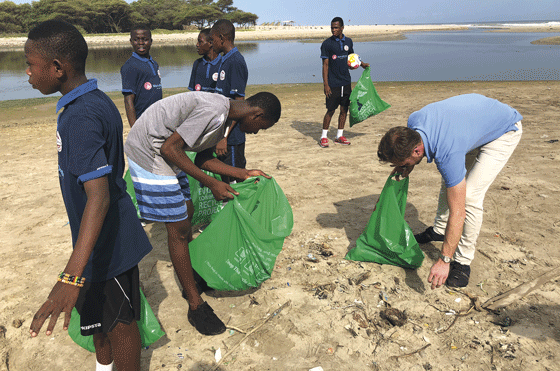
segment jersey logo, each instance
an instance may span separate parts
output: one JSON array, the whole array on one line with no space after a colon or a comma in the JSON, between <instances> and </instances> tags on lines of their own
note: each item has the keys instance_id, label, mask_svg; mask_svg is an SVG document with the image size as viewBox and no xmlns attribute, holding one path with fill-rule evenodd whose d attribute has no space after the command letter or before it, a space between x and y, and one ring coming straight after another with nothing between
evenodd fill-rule
<instances>
[{"instance_id":1,"label":"jersey logo","mask_svg":"<svg viewBox=\"0 0 560 371\"><path fill-rule=\"evenodd\" d=\"M344 45L344 50L346 51L350 50L349 49L348 45Z\"/></svg>"},{"instance_id":2,"label":"jersey logo","mask_svg":"<svg viewBox=\"0 0 560 371\"><path fill-rule=\"evenodd\" d=\"M58 152L61 152L62 150L62 141L59 133L57 130L56 135L56 144Z\"/></svg>"},{"instance_id":3,"label":"jersey logo","mask_svg":"<svg viewBox=\"0 0 560 371\"><path fill-rule=\"evenodd\" d=\"M220 80L222 80L222 82L225 78L225 70L222 70L220 73Z\"/></svg>"},{"instance_id":4,"label":"jersey logo","mask_svg":"<svg viewBox=\"0 0 560 371\"><path fill-rule=\"evenodd\" d=\"M215 72L212 76L213 81L218 81L218 72Z\"/></svg>"},{"instance_id":5,"label":"jersey logo","mask_svg":"<svg viewBox=\"0 0 560 371\"><path fill-rule=\"evenodd\" d=\"M151 90L152 88L152 84L150 82L146 82L144 85L144 88L147 90Z\"/></svg>"},{"instance_id":6,"label":"jersey logo","mask_svg":"<svg viewBox=\"0 0 560 371\"><path fill-rule=\"evenodd\" d=\"M332 58L334 60L338 59L337 58L337 55L333 55Z\"/></svg>"},{"instance_id":7,"label":"jersey logo","mask_svg":"<svg viewBox=\"0 0 560 371\"><path fill-rule=\"evenodd\" d=\"M198 91L200 91L202 88L200 84L196 84L195 86L195 90Z\"/></svg>"}]
</instances>

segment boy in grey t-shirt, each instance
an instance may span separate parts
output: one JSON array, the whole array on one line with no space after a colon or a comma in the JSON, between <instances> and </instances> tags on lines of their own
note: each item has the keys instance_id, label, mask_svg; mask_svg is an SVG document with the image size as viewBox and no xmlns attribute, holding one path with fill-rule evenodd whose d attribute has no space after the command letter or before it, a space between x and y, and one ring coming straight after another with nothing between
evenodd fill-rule
<instances>
[{"instance_id":1,"label":"boy in grey t-shirt","mask_svg":"<svg viewBox=\"0 0 560 371\"><path fill-rule=\"evenodd\" d=\"M250 170L232 167L213 157L214 147L236 124L243 132L256 134L259 130L271 127L280 119L281 105L276 95L265 92L258 93L243 101L230 100L224 96L202 92L192 92L170 96L151 105L136 122L129 133L125 146L127 156L141 216L147 220L164 222L167 227L170 256L183 290L183 295L189 302L188 320L202 334L213 335L225 332L225 326L206 302L203 302L196 288L188 247L191 229L186 202L191 197L186 174L190 175L211 190L216 200L232 199L235 192L231 186L204 173L201 169L239 179L246 179L253 176L268 176L260 170ZM197 152L196 165L190 160L185 151Z\"/></svg>"}]
</instances>

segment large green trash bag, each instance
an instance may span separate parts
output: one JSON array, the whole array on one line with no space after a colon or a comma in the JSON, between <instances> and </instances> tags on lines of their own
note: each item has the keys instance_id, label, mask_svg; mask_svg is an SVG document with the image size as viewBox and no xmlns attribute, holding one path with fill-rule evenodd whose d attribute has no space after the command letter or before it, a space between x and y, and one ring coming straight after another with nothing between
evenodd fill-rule
<instances>
[{"instance_id":1,"label":"large green trash bag","mask_svg":"<svg viewBox=\"0 0 560 371\"><path fill-rule=\"evenodd\" d=\"M207 283L212 288L219 290L243 290L257 286L271 276L277 255L281 252L284 240L291 232L293 225L293 216L291 207L283 192L274 179L267 179L261 176L250 178L243 182L231 185L240 194L229 201L217 215L213 222L196 238L188 245L193 267Z\"/></svg>"},{"instance_id":2,"label":"large green trash bag","mask_svg":"<svg viewBox=\"0 0 560 371\"><path fill-rule=\"evenodd\" d=\"M139 210L138 204L136 199L134 187L130 172L130 170L127 170L126 175L125 173L124 179L126 183L127 188L126 190L130 197L135 207L137 214L137 215L140 220L141 216Z\"/></svg>"},{"instance_id":3,"label":"large green trash bag","mask_svg":"<svg viewBox=\"0 0 560 371\"><path fill-rule=\"evenodd\" d=\"M160 325L151 308L146 298L141 289L140 290L141 301L140 310L140 320L137 322L140 334L142 346L147 347L159 340L165 334L161 329ZM80 316L75 308L73 308L69 325L68 332L74 342L83 348L91 352L95 352L95 349L93 341L93 335L87 336L82 336L80 328Z\"/></svg>"},{"instance_id":4,"label":"large green trash bag","mask_svg":"<svg viewBox=\"0 0 560 371\"><path fill-rule=\"evenodd\" d=\"M407 196L409 179L405 178L397 181L390 176L386 182L375 209L372 214L365 230L357 241L356 246L346 254L346 259L350 260L375 262L382 264L389 264L414 269L421 266L424 256L412 232L404 218Z\"/></svg>"},{"instance_id":5,"label":"large green trash bag","mask_svg":"<svg viewBox=\"0 0 560 371\"><path fill-rule=\"evenodd\" d=\"M350 117L349 121L351 126L352 126L391 107L390 105L382 100L377 93L370 75L370 67L367 67L363 72L355 87L353 89L350 96L350 103L349 107Z\"/></svg>"},{"instance_id":6,"label":"large green trash bag","mask_svg":"<svg viewBox=\"0 0 560 371\"><path fill-rule=\"evenodd\" d=\"M192 223L193 226L206 223L210 223L218 212L222 209L222 202L215 200L211 190L189 175L187 175L192 199L194 207L194 213ZM208 171L203 170L204 173L221 181L221 176ZM186 153L193 162L194 162L197 153L187 151Z\"/></svg>"}]
</instances>

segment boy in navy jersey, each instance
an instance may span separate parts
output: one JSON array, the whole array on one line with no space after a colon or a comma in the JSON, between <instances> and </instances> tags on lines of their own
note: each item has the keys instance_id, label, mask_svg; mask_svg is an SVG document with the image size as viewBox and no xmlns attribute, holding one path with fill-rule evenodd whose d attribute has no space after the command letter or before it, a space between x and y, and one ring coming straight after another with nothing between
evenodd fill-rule
<instances>
[{"instance_id":1,"label":"boy in navy jersey","mask_svg":"<svg viewBox=\"0 0 560 371\"><path fill-rule=\"evenodd\" d=\"M245 99L245 91L248 79L248 69L244 58L234 45L235 33L235 27L229 20L221 19L214 24L211 30L211 36L213 43L213 47L216 52L223 54L219 69L219 74L216 88L216 92L231 99L237 100L241 100ZM245 152L245 143L246 139L245 135L236 124L228 134L227 139L222 140L216 147L216 153L221 161L231 166L244 169L246 165ZM222 179L228 183L236 180L232 178L227 177Z\"/></svg>"},{"instance_id":2,"label":"boy in navy jersey","mask_svg":"<svg viewBox=\"0 0 560 371\"><path fill-rule=\"evenodd\" d=\"M138 263L152 248L141 226L123 180L124 160L122 122L119 111L110 99L98 89L96 79L88 80L85 75L85 64L88 52L87 44L78 30L66 22L51 20L42 23L29 32L25 48L29 83L45 95L59 92L63 95L57 104L58 118L56 137L59 181L72 235L73 251L64 270L60 275L47 300L35 315L30 327L30 336L37 336L44 322L51 316L45 333L50 336L61 312L65 313L63 329L67 330L74 305L81 316L81 333L85 336L93 335L98 370L112 370L113 361L119 371L140 370L140 335L136 321L140 318L140 297Z\"/></svg>"},{"instance_id":3,"label":"boy in navy jersey","mask_svg":"<svg viewBox=\"0 0 560 371\"><path fill-rule=\"evenodd\" d=\"M220 54L213 49L212 40L210 37L210 29L203 29L198 36L196 47L197 49L197 53L203 57L196 60L193 65L188 89L192 91L197 91L214 92L215 90L219 75L218 71L222 59Z\"/></svg>"},{"instance_id":4,"label":"boy in navy jersey","mask_svg":"<svg viewBox=\"0 0 560 371\"><path fill-rule=\"evenodd\" d=\"M352 90L351 85L351 79L348 64L348 55L354 53L352 40L343 34L344 26L343 20L339 17L335 17L331 22L331 28L332 36L324 41L321 46L322 70L322 74L324 86L324 93L326 97L326 105L327 111L323 120L323 128L320 143L320 147L329 147L327 135L331 120L336 109L340 106L340 110L338 122L338 128L335 143L346 145L350 145L350 143L343 135L343 131L348 111L350 94ZM370 67L368 63L362 62L361 64L362 68Z\"/></svg>"},{"instance_id":5,"label":"boy in navy jersey","mask_svg":"<svg viewBox=\"0 0 560 371\"><path fill-rule=\"evenodd\" d=\"M124 96L125 109L129 125L132 127L137 119L145 110L149 106L162 98L162 89L161 78L158 65L154 59L149 54L152 43L151 30L144 26L137 26L131 30L130 36L130 40L133 50L132 56L125 63L121 68L122 86L122 92Z\"/></svg>"}]
</instances>

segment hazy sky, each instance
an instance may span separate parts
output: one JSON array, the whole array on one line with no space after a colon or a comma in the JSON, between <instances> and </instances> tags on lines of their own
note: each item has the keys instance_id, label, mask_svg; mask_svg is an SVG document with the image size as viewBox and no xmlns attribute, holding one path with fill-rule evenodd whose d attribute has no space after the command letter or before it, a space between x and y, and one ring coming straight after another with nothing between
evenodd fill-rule
<instances>
[{"instance_id":1,"label":"hazy sky","mask_svg":"<svg viewBox=\"0 0 560 371\"><path fill-rule=\"evenodd\" d=\"M278 1L256 0L234 0L233 5L242 10L259 15L258 23L278 21L292 20L301 25L327 25L333 17L338 16L342 17L346 24L398 24L421 23L442 23L498 21L543 20L560 20L560 0L554 0L338 0L282 0ZM12 0L16 3L30 3L32 0ZM127 0L130 4L133 0Z\"/></svg>"}]
</instances>

